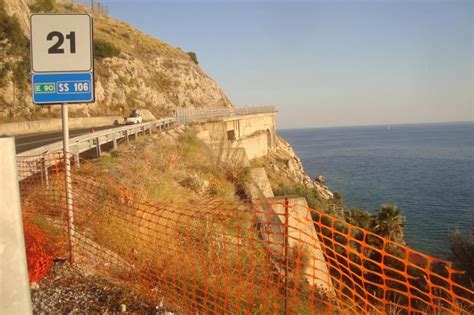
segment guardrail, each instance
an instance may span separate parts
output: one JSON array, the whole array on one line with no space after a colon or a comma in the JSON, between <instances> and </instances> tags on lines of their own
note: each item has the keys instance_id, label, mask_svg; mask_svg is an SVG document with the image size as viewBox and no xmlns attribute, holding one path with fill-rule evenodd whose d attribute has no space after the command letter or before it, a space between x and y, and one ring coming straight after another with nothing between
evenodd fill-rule
<instances>
[{"instance_id":1,"label":"guardrail","mask_svg":"<svg viewBox=\"0 0 474 315\"><path fill-rule=\"evenodd\" d=\"M256 106L254 107L226 108L202 108L194 109L178 108L174 117L169 117L158 120L104 130L71 138L69 151L74 159L73 163L77 166L79 165L79 154L94 149L96 150L96 156L100 158L101 152L101 146L111 142L116 150L118 144L118 140L124 139L128 142L131 135L136 136L141 133L144 134L148 131L151 134L154 128L161 130L169 128L179 124L184 124L221 118L240 116L263 113L276 113L275 106ZM17 154L17 157L32 158L36 160L41 157L40 162L36 163L30 163L29 169L24 171L18 180L21 180L32 175L39 174L46 179L49 168L59 162L52 163L49 161L61 161L62 152L63 146L63 142L59 141L54 143L49 144Z\"/></svg>"},{"instance_id":2,"label":"guardrail","mask_svg":"<svg viewBox=\"0 0 474 315\"><path fill-rule=\"evenodd\" d=\"M175 117L177 122L184 124L192 122L201 121L205 121L211 119L231 117L264 113L272 113L276 112L275 106L255 106L253 107L227 108L218 107L220 108L177 108Z\"/></svg>"},{"instance_id":3,"label":"guardrail","mask_svg":"<svg viewBox=\"0 0 474 315\"><path fill-rule=\"evenodd\" d=\"M154 121L147 122L110 129L100 131L75 137L70 139L70 152L73 154L77 154L96 148L98 154L100 157L100 146L104 144L112 142L115 148L117 145L117 141L124 138L128 141L129 137L140 133L144 134L147 132L152 133L154 128L161 130L174 126L177 121L173 118L165 118ZM20 153L16 156L35 156L58 151L63 149L63 144L62 140L57 142L53 143Z\"/></svg>"},{"instance_id":4,"label":"guardrail","mask_svg":"<svg viewBox=\"0 0 474 315\"><path fill-rule=\"evenodd\" d=\"M79 154L95 148L97 157L101 156L101 146L108 143L112 143L114 148L117 148L119 139L125 139L128 143L130 136L137 137L140 133L145 134L147 133L152 134L154 129L160 130L167 129L176 125L176 118L164 118L158 120L104 130L83 135L76 137L70 139L70 152L74 158L74 163L79 166ZM49 167L55 164L47 161L60 161L60 159L51 159L51 156L55 156L62 155L63 144L62 140L54 143L48 144L16 155L19 157L29 157L36 158L40 155L44 161L43 163L32 163L29 170L20 176L19 181L34 174L47 172Z\"/></svg>"}]
</instances>

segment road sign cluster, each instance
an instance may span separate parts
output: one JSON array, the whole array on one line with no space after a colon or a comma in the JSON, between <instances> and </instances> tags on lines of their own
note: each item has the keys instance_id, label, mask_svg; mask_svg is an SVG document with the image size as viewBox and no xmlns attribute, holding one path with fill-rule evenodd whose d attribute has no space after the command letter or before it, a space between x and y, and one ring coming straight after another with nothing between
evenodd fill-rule
<instances>
[{"instance_id":1,"label":"road sign cluster","mask_svg":"<svg viewBox=\"0 0 474 315\"><path fill-rule=\"evenodd\" d=\"M92 19L88 14L33 14L31 18L31 53L33 102L39 104L88 103L94 102L93 50Z\"/></svg>"}]
</instances>

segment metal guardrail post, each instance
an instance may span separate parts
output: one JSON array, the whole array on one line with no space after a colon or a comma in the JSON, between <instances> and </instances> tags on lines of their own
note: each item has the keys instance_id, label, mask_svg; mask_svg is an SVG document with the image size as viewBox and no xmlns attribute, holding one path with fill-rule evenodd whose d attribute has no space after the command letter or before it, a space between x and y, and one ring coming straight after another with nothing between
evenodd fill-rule
<instances>
[{"instance_id":1,"label":"metal guardrail post","mask_svg":"<svg viewBox=\"0 0 474 315\"><path fill-rule=\"evenodd\" d=\"M113 150L117 150L118 148L117 138L114 134L113 139Z\"/></svg>"},{"instance_id":2,"label":"metal guardrail post","mask_svg":"<svg viewBox=\"0 0 474 315\"><path fill-rule=\"evenodd\" d=\"M0 226L0 277L1 281L0 288L0 314L32 314L25 246L21 207L16 158L15 138L0 138L0 212L2 215Z\"/></svg>"},{"instance_id":3,"label":"metal guardrail post","mask_svg":"<svg viewBox=\"0 0 474 315\"><path fill-rule=\"evenodd\" d=\"M95 141L96 145L96 157L99 158L101 157L101 149L100 144L101 146L100 142L100 138L98 136Z\"/></svg>"}]
</instances>

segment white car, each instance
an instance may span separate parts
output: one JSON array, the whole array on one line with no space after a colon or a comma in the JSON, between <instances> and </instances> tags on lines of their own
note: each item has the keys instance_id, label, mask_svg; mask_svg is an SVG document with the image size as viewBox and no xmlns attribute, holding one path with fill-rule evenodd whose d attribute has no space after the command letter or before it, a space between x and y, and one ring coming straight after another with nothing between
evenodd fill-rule
<instances>
[{"instance_id":1,"label":"white car","mask_svg":"<svg viewBox=\"0 0 474 315\"><path fill-rule=\"evenodd\" d=\"M125 123L125 124L129 125L131 124L135 124L142 123L143 122L143 118L140 114L136 113L132 113L126 118Z\"/></svg>"}]
</instances>

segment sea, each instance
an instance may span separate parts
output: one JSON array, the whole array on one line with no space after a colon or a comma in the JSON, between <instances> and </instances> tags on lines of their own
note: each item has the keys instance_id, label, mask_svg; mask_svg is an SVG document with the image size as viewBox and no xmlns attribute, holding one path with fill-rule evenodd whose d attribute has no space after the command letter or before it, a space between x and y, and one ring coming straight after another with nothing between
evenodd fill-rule
<instances>
[{"instance_id":1,"label":"sea","mask_svg":"<svg viewBox=\"0 0 474 315\"><path fill-rule=\"evenodd\" d=\"M467 233L474 224L474 122L461 123L415 124L400 125L277 130L279 134L287 139L302 160L306 171L312 178L321 175L325 176L326 183L333 192L342 192L345 204L351 208L361 208L373 213L384 203L395 204L402 208L406 217L405 238L407 245L421 252L440 258L446 258L449 251L449 233L458 228Z\"/></svg>"}]
</instances>

